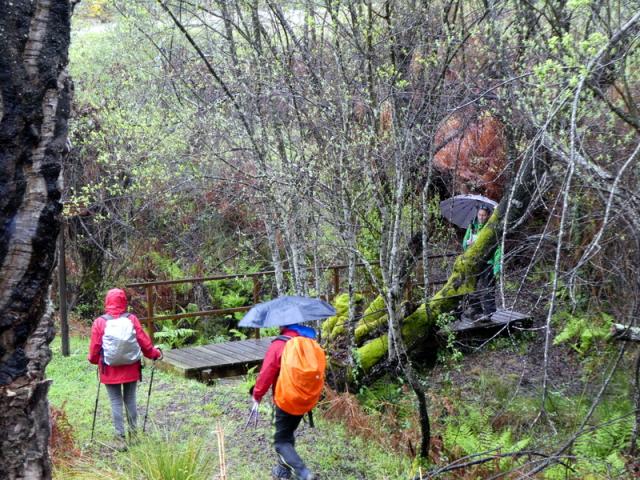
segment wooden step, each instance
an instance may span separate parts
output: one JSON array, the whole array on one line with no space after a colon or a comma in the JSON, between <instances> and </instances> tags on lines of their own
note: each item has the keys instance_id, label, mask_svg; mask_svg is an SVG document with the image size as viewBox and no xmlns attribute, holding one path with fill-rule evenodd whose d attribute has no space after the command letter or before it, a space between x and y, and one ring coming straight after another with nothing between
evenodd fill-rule
<instances>
[{"instance_id":1,"label":"wooden step","mask_svg":"<svg viewBox=\"0 0 640 480\"><path fill-rule=\"evenodd\" d=\"M177 349L166 351L162 360L158 362L159 368L176 373L188 378L194 378L205 381L211 379L242 375L250 368L261 363L271 343L275 337L267 337L259 339L251 339Z\"/></svg>"},{"instance_id":2,"label":"wooden step","mask_svg":"<svg viewBox=\"0 0 640 480\"><path fill-rule=\"evenodd\" d=\"M477 320L472 320L464 316L459 320L452 322L447 329L443 329L438 332L439 335L446 335L449 330L453 332L457 335L471 335L496 332L494 331L502 329L506 331L511 327L525 327L531 324L532 320L531 315L511 310L498 310L492 314L490 318L481 318Z\"/></svg>"}]
</instances>

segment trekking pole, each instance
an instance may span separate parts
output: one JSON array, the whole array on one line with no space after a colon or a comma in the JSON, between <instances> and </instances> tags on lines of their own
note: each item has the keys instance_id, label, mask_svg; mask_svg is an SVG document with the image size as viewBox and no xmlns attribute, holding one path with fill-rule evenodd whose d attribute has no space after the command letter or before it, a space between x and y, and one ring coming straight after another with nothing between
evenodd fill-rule
<instances>
[{"instance_id":1,"label":"trekking pole","mask_svg":"<svg viewBox=\"0 0 640 480\"><path fill-rule=\"evenodd\" d=\"M145 415L143 425L143 433L145 433L146 429L146 425L148 416L150 400L151 393L154 376L155 371L156 367L156 363L154 359L153 365L151 371L149 387L148 392L147 402L145 411Z\"/></svg>"},{"instance_id":2,"label":"trekking pole","mask_svg":"<svg viewBox=\"0 0 640 480\"><path fill-rule=\"evenodd\" d=\"M93 443L96 420L98 404L99 401L100 385L99 370L96 370L98 383L97 381L97 392L94 409L92 425L91 436L91 443Z\"/></svg>"}]
</instances>

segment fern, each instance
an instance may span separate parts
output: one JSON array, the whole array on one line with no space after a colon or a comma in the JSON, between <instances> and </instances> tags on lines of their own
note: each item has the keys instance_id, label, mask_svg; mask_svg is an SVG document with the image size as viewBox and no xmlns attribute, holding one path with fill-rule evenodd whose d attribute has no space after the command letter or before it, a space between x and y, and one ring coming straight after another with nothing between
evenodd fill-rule
<instances>
[{"instance_id":1,"label":"fern","mask_svg":"<svg viewBox=\"0 0 640 480\"><path fill-rule=\"evenodd\" d=\"M172 349L179 348L185 345L190 339L198 334L197 330L189 328L180 328L165 324L160 331L156 332L154 335L156 339L162 340L162 343L157 346L166 349Z\"/></svg>"},{"instance_id":2,"label":"fern","mask_svg":"<svg viewBox=\"0 0 640 480\"><path fill-rule=\"evenodd\" d=\"M514 441L511 429L495 430L491 424L491 414L474 408L467 408L462 414L448 419L444 437L446 449L454 451L459 450L466 455L474 454L485 451L499 451L503 453L515 452L524 449L530 442L531 438L525 438L518 441ZM499 461L500 469L511 469L515 463L512 458L506 458Z\"/></svg>"},{"instance_id":3,"label":"fern","mask_svg":"<svg viewBox=\"0 0 640 480\"><path fill-rule=\"evenodd\" d=\"M603 425L593 431L580 436L574 445L573 452L575 459L569 471L565 466L557 465L547 470L543 477L548 480L557 480L571 478L624 478L625 468L625 460L620 453L628 446L633 424L633 419L628 414L632 409L631 403L617 400L603 403L597 411L602 415L598 415L597 423Z\"/></svg>"},{"instance_id":4,"label":"fern","mask_svg":"<svg viewBox=\"0 0 640 480\"><path fill-rule=\"evenodd\" d=\"M554 345L568 342L572 342L571 347L581 354L585 354L593 345L597 341L607 339L613 319L610 315L603 314L599 317L594 317L578 315L573 315L566 312L561 312L554 317L556 321L566 320L564 328L561 331L554 339Z\"/></svg>"},{"instance_id":5,"label":"fern","mask_svg":"<svg viewBox=\"0 0 640 480\"><path fill-rule=\"evenodd\" d=\"M599 428L592 432L579 438L574 447L574 453L578 456L586 458L595 458L604 460L614 453L622 451L630 439L632 425L630 419L623 421L616 421L611 414L603 422L612 421L612 423ZM620 415L620 412L614 412L615 414Z\"/></svg>"}]
</instances>

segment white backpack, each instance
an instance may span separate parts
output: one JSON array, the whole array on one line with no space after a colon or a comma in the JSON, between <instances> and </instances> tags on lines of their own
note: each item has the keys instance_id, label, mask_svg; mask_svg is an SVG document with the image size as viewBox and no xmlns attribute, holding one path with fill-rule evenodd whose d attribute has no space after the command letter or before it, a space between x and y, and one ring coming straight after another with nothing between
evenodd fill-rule
<instances>
[{"instance_id":1,"label":"white backpack","mask_svg":"<svg viewBox=\"0 0 640 480\"><path fill-rule=\"evenodd\" d=\"M130 319L128 313L123 313L120 317L116 318L108 314L102 316L106 322L105 328L102 341L103 360L106 365L115 366L132 364L138 362L141 358L141 350L137 340L136 333L133 323Z\"/></svg>"}]
</instances>

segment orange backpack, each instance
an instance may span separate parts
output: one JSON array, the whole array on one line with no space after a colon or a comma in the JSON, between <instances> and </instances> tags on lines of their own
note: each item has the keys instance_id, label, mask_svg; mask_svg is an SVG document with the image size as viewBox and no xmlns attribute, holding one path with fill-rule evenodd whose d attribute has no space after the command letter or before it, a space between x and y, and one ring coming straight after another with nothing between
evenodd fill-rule
<instances>
[{"instance_id":1,"label":"orange backpack","mask_svg":"<svg viewBox=\"0 0 640 480\"><path fill-rule=\"evenodd\" d=\"M291 415L304 415L313 409L319 401L324 385L324 381L326 362L324 351L315 340L301 336L294 337L278 336L277 340L284 340L286 344L282 355L280 372L276 386L274 400L277 406Z\"/></svg>"}]
</instances>

